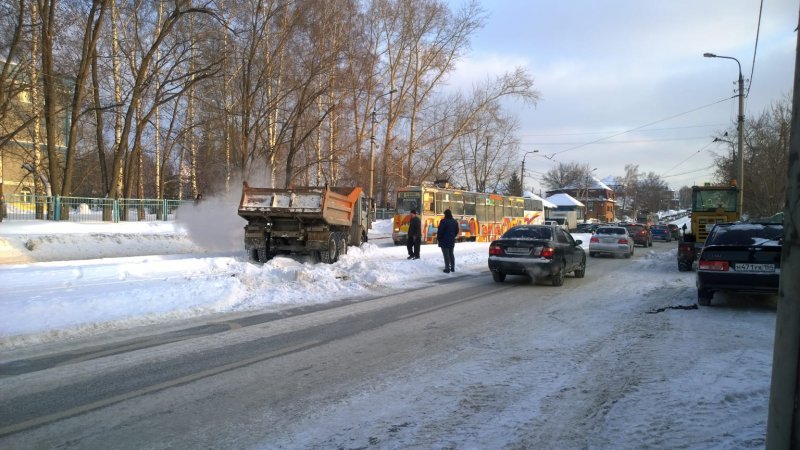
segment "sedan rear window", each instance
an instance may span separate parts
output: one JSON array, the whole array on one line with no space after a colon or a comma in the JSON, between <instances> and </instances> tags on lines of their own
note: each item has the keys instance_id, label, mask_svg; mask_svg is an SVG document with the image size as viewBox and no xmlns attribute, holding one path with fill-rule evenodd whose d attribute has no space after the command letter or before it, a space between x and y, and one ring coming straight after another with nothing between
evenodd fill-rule
<instances>
[{"instance_id":1,"label":"sedan rear window","mask_svg":"<svg viewBox=\"0 0 800 450\"><path fill-rule=\"evenodd\" d=\"M597 230L597 234L611 234L622 235L626 233L625 229L619 228L605 227L607 228L598 228Z\"/></svg>"},{"instance_id":2,"label":"sedan rear window","mask_svg":"<svg viewBox=\"0 0 800 450\"><path fill-rule=\"evenodd\" d=\"M552 236L551 229L548 227L537 227L535 228L521 227L509 229L502 237L504 238L523 239L540 239L549 240Z\"/></svg>"},{"instance_id":3,"label":"sedan rear window","mask_svg":"<svg viewBox=\"0 0 800 450\"><path fill-rule=\"evenodd\" d=\"M707 240L707 244L720 245L767 245L780 246L783 235L783 226L778 224L736 224L728 226L717 226Z\"/></svg>"}]
</instances>

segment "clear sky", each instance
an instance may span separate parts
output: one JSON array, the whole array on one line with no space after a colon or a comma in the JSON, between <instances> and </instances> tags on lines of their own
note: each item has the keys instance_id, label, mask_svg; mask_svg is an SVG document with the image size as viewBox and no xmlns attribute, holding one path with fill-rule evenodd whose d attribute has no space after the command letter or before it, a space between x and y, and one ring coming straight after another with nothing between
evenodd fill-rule
<instances>
[{"instance_id":1,"label":"clear sky","mask_svg":"<svg viewBox=\"0 0 800 450\"><path fill-rule=\"evenodd\" d=\"M534 78L542 99L535 108L510 102L507 107L519 115L521 143L520 164L525 151L540 150L525 158L525 186L539 192L541 174L559 162L587 162L599 178L623 175L626 163L638 164L641 172L658 172L673 189L712 180L712 154L728 151L727 144L712 143L713 137L728 129L733 132L739 107L735 92L738 68L734 60L702 57L707 52L739 59L746 87L745 117L757 116L771 104L785 98L791 93L797 37L795 32L800 8L799 0L764 0L756 49L761 0L613 0L603 1L581 0L561 1L479 0L489 17L485 27L475 35L470 53L460 63L450 81L453 85L467 87L473 82L523 65ZM538 155L555 155L552 161ZM464 2L450 1L455 8Z\"/></svg>"}]
</instances>

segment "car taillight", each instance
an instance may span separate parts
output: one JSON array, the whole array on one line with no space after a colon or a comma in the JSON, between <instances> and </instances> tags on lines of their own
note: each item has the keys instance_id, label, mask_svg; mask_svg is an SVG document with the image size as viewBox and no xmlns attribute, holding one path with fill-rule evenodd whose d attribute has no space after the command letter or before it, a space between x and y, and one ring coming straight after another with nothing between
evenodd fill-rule
<instances>
[{"instance_id":1,"label":"car taillight","mask_svg":"<svg viewBox=\"0 0 800 450\"><path fill-rule=\"evenodd\" d=\"M599 238L595 237L592 237L590 240L591 243L599 243Z\"/></svg>"},{"instance_id":2,"label":"car taillight","mask_svg":"<svg viewBox=\"0 0 800 450\"><path fill-rule=\"evenodd\" d=\"M554 248L550 247L543 247L541 251L540 256L544 258L551 258L554 256L555 250Z\"/></svg>"},{"instance_id":3,"label":"car taillight","mask_svg":"<svg viewBox=\"0 0 800 450\"><path fill-rule=\"evenodd\" d=\"M698 263L698 270L721 271L729 271L729 263L726 261L718 261L700 260Z\"/></svg>"},{"instance_id":4,"label":"car taillight","mask_svg":"<svg viewBox=\"0 0 800 450\"><path fill-rule=\"evenodd\" d=\"M623 238L618 240L618 244L627 244L630 242L625 238Z\"/></svg>"},{"instance_id":5,"label":"car taillight","mask_svg":"<svg viewBox=\"0 0 800 450\"><path fill-rule=\"evenodd\" d=\"M498 246L490 246L489 249L489 255L492 256L501 256L504 254L503 249L502 247Z\"/></svg>"}]
</instances>

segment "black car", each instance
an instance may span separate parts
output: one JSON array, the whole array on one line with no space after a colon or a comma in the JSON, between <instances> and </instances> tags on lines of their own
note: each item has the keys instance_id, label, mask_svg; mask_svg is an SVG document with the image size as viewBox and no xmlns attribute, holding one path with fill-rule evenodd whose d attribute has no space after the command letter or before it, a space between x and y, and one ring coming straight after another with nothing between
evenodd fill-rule
<instances>
[{"instance_id":1,"label":"black car","mask_svg":"<svg viewBox=\"0 0 800 450\"><path fill-rule=\"evenodd\" d=\"M708 236L699 257L696 280L698 304L709 306L715 291L727 291L749 293L778 293L783 233L783 225L779 223L721 223L714 226Z\"/></svg>"},{"instance_id":2,"label":"black car","mask_svg":"<svg viewBox=\"0 0 800 450\"><path fill-rule=\"evenodd\" d=\"M570 234L559 227L544 225L520 225L512 228L490 244L488 262L494 281L503 282L508 274L529 276L534 281L550 277L553 286L561 286L567 273L572 272L577 279L585 276L586 257L580 240L574 240Z\"/></svg>"}]
</instances>

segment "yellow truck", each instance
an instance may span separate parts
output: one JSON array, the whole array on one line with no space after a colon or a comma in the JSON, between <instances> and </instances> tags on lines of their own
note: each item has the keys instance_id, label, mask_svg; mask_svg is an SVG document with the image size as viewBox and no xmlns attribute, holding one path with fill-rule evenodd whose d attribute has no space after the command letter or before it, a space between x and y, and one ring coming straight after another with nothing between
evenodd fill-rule
<instances>
[{"instance_id":1,"label":"yellow truck","mask_svg":"<svg viewBox=\"0 0 800 450\"><path fill-rule=\"evenodd\" d=\"M371 227L371 217L369 203L360 187L305 187L280 189L253 187L244 182L238 214L248 222L244 228L244 245L250 260L263 263L280 254L309 254L316 262L335 263L341 255L346 254L348 245L358 246L367 241L368 231Z\"/></svg>"},{"instance_id":2,"label":"yellow truck","mask_svg":"<svg viewBox=\"0 0 800 450\"><path fill-rule=\"evenodd\" d=\"M693 264L700 252L712 227L717 223L733 222L739 219L740 213L737 206L738 190L736 186L706 184L705 186L692 186L692 208L690 214L691 231L685 230L679 242L677 255L679 272L692 270Z\"/></svg>"}]
</instances>

